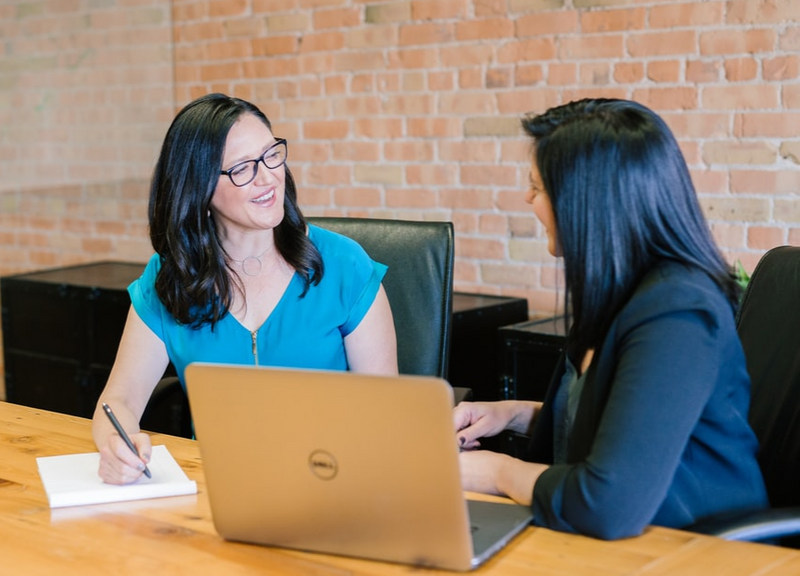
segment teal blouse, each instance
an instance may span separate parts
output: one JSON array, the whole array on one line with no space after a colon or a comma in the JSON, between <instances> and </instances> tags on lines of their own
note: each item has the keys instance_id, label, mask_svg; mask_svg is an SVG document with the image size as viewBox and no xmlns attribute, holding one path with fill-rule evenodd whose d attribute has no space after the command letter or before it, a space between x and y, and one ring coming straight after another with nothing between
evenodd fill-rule
<instances>
[{"instance_id":1,"label":"teal blouse","mask_svg":"<svg viewBox=\"0 0 800 576\"><path fill-rule=\"evenodd\" d=\"M372 260L358 243L348 238L309 224L309 238L320 252L324 265L324 274L319 284L311 286L302 298L303 281L296 273L274 310L258 330L252 332L240 324L232 314L228 314L211 329L209 324L196 329L178 323L161 303L155 291L155 279L161 265L158 253L152 256L141 277L134 281L128 288L134 310L142 320L165 344L170 359L182 383L185 367L193 361L317 369L344 370L349 369L343 340L360 324L374 300L388 267Z\"/></svg>"}]
</instances>

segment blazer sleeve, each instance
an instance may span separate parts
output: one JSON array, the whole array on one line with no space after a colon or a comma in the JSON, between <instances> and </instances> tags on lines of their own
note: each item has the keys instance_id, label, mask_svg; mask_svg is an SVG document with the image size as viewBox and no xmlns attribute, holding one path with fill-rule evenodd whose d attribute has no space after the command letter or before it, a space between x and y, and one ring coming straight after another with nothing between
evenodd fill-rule
<instances>
[{"instance_id":1,"label":"blazer sleeve","mask_svg":"<svg viewBox=\"0 0 800 576\"><path fill-rule=\"evenodd\" d=\"M553 465L537 480L533 495L534 523L559 530L577 532L607 539L637 535L651 522L665 498L688 442L719 377L720 366L723 360L719 337L719 307L711 306L701 297L663 294L657 289L620 313L589 373L570 440L570 464Z\"/></svg>"}]
</instances>

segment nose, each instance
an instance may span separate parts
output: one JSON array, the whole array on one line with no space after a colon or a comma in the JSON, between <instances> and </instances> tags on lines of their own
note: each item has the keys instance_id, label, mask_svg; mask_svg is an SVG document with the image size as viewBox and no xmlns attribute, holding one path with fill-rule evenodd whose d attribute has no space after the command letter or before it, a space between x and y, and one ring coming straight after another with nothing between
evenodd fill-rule
<instances>
[{"instance_id":1,"label":"nose","mask_svg":"<svg viewBox=\"0 0 800 576\"><path fill-rule=\"evenodd\" d=\"M525 194L525 198L524 199L526 203L531 204L532 204L535 196L535 191L530 188L528 188Z\"/></svg>"},{"instance_id":2,"label":"nose","mask_svg":"<svg viewBox=\"0 0 800 576\"><path fill-rule=\"evenodd\" d=\"M256 176L253 182L257 185L267 185L273 182L278 178L274 171L279 169L271 169L267 167L263 157L256 165Z\"/></svg>"}]
</instances>

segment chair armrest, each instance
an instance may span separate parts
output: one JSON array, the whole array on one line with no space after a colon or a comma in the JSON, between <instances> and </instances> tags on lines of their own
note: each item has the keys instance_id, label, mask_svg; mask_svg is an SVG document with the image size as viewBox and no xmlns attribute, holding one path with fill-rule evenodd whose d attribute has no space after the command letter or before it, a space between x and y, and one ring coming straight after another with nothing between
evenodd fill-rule
<instances>
[{"instance_id":1,"label":"chair armrest","mask_svg":"<svg viewBox=\"0 0 800 576\"><path fill-rule=\"evenodd\" d=\"M140 421L141 428L145 430L189 438L193 438L193 431L190 408L187 397L179 380L176 376L165 376L159 382L153 391Z\"/></svg>"},{"instance_id":2,"label":"chair armrest","mask_svg":"<svg viewBox=\"0 0 800 576\"><path fill-rule=\"evenodd\" d=\"M158 382L151 395L149 402L154 406L159 404L171 395L177 393L181 386L179 378L176 376L165 376Z\"/></svg>"},{"instance_id":3,"label":"chair armrest","mask_svg":"<svg viewBox=\"0 0 800 576\"><path fill-rule=\"evenodd\" d=\"M686 530L720 537L725 539L756 542L775 539L790 536L800 535L800 507L785 507L771 509L715 515L684 528Z\"/></svg>"}]
</instances>

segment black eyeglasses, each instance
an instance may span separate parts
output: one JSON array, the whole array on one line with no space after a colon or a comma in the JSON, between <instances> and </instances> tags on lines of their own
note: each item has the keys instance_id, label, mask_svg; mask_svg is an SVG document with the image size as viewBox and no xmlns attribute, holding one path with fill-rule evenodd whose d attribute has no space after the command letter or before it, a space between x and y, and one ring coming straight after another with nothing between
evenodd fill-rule
<instances>
[{"instance_id":1,"label":"black eyeglasses","mask_svg":"<svg viewBox=\"0 0 800 576\"><path fill-rule=\"evenodd\" d=\"M260 161L269 169L277 169L286 162L288 154L288 145L286 139L278 138L276 143L266 150L263 155L256 159L248 160L238 163L228 170L219 172L222 175L227 175L233 184L238 187L246 186L256 178Z\"/></svg>"}]
</instances>

